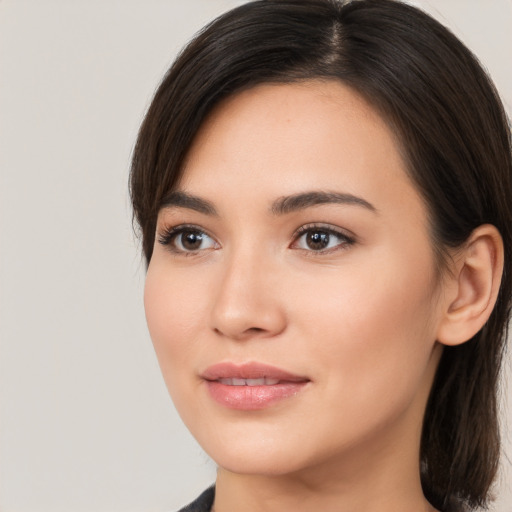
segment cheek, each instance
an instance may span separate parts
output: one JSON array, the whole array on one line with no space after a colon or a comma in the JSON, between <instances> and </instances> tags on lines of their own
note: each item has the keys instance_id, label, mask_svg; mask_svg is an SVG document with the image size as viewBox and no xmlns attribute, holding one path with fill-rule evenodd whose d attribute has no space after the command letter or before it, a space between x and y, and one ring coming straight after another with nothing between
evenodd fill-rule
<instances>
[{"instance_id":1,"label":"cheek","mask_svg":"<svg viewBox=\"0 0 512 512\"><path fill-rule=\"evenodd\" d=\"M205 294L198 282L187 279L186 273L180 272L172 272L157 261L151 263L147 274L144 292L144 304L148 327L155 350L164 377L169 386L169 380L185 369L185 364L195 352L198 341L197 331L199 327L198 318L204 318L204 302Z\"/></svg>"},{"instance_id":2,"label":"cheek","mask_svg":"<svg viewBox=\"0 0 512 512\"><path fill-rule=\"evenodd\" d=\"M293 295L296 307L295 317L301 321L297 328L299 339L310 340L311 345L307 348L314 358L322 358L324 365L332 369L330 376L339 386L346 385L371 393L390 384L408 386L422 377L421 368L428 364L429 356L435 341L435 303L432 291L433 279L428 261L422 268L424 272L417 272L417 267L402 261L394 255L391 259L372 259L372 265L355 266L333 272L320 280L297 289L288 286L289 294Z\"/></svg>"}]
</instances>

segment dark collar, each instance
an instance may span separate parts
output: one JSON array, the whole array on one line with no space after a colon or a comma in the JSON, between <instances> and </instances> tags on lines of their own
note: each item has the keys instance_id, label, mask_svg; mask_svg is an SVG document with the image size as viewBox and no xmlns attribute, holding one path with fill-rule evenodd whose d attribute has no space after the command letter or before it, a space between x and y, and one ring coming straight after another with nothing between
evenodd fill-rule
<instances>
[{"instance_id":1,"label":"dark collar","mask_svg":"<svg viewBox=\"0 0 512 512\"><path fill-rule=\"evenodd\" d=\"M215 486L213 485L203 492L198 498L188 505L178 511L180 512L210 512L212 507L215 495Z\"/></svg>"}]
</instances>

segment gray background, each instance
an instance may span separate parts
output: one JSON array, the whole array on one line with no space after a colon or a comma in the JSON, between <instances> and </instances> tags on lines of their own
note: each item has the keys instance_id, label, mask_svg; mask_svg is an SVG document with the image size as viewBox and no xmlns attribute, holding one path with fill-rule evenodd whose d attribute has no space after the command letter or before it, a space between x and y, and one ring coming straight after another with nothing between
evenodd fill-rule
<instances>
[{"instance_id":1,"label":"gray background","mask_svg":"<svg viewBox=\"0 0 512 512\"><path fill-rule=\"evenodd\" d=\"M230 0L31 0L0 0L0 493L1 512L54 511L171 511L193 498L215 478L215 468L180 423L165 390L145 326L142 301L144 270L132 231L126 181L131 151L139 124L153 91L177 51L206 21L242 1ZM447 24L472 48L488 68L512 113L512 4L510 0L428 0L417 2ZM505 459L495 512L512 512L511 463ZM504 409L506 450L512 457L512 387L509 383Z\"/></svg>"}]
</instances>

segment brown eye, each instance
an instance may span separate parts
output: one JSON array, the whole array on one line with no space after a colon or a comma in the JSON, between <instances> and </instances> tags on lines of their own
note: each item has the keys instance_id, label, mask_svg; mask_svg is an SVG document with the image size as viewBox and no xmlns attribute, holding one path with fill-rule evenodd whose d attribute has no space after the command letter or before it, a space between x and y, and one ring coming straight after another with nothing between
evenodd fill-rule
<instances>
[{"instance_id":1,"label":"brown eye","mask_svg":"<svg viewBox=\"0 0 512 512\"><path fill-rule=\"evenodd\" d=\"M200 229L185 226L179 227L180 226L170 229L161 234L158 241L163 245L168 246L170 250L176 253L190 253L215 248L217 245L213 238Z\"/></svg>"},{"instance_id":2,"label":"brown eye","mask_svg":"<svg viewBox=\"0 0 512 512\"><path fill-rule=\"evenodd\" d=\"M306 237L305 242L308 247L312 250L316 251L324 249L329 246L330 237L329 233L324 232L320 231L314 231L306 233Z\"/></svg>"},{"instance_id":3,"label":"brown eye","mask_svg":"<svg viewBox=\"0 0 512 512\"><path fill-rule=\"evenodd\" d=\"M192 251L199 250L203 241L205 234L198 231L184 231L177 235L175 239L175 243L179 248L183 250Z\"/></svg>"},{"instance_id":4,"label":"brown eye","mask_svg":"<svg viewBox=\"0 0 512 512\"><path fill-rule=\"evenodd\" d=\"M342 232L335 229L321 226L305 226L300 229L292 246L292 248L321 253L324 252L330 252L331 250L342 249L354 244L355 240Z\"/></svg>"}]
</instances>

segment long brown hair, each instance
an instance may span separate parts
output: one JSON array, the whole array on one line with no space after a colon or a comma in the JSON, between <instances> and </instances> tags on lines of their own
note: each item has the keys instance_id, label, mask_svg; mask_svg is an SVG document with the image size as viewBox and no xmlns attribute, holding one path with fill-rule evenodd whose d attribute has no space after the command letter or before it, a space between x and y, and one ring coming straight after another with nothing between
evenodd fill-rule
<instances>
[{"instance_id":1,"label":"long brown hair","mask_svg":"<svg viewBox=\"0 0 512 512\"><path fill-rule=\"evenodd\" d=\"M473 339L459 346L445 348L426 409L420 454L423 491L433 505L446 511L464 505L470 508L487 505L490 489L497 470L500 449L496 392L511 305L512 203L512 169L510 132L505 112L494 87L474 56L450 31L418 9L393 0L259 0L231 10L204 28L179 56L158 88L141 128L133 155L130 183L134 214L142 232L142 246L147 262L151 260L160 201L175 185L191 142L206 116L221 100L238 91L265 82L283 83L314 79L337 79L352 87L379 111L397 136L412 179L429 208L432 241L442 271L448 248L460 246L476 227L487 222L496 226L504 239L506 266L497 303L487 324Z\"/></svg>"}]
</instances>

